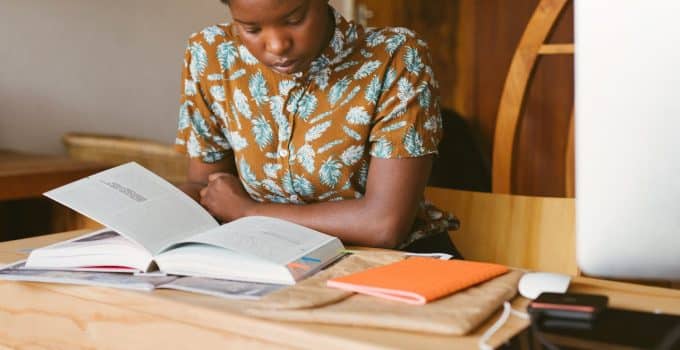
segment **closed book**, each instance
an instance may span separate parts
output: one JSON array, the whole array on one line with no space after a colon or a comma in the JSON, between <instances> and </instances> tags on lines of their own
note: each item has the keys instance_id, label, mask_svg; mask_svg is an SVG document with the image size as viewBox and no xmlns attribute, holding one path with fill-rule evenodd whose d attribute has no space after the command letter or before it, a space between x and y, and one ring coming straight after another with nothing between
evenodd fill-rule
<instances>
[{"instance_id":1,"label":"closed book","mask_svg":"<svg viewBox=\"0 0 680 350\"><path fill-rule=\"evenodd\" d=\"M421 305L483 282L508 272L508 268L502 265L480 262L457 260L443 260L419 257L413 257L401 261L341 277L332 279L327 282L328 286L355 292L408 303Z\"/></svg>"}]
</instances>

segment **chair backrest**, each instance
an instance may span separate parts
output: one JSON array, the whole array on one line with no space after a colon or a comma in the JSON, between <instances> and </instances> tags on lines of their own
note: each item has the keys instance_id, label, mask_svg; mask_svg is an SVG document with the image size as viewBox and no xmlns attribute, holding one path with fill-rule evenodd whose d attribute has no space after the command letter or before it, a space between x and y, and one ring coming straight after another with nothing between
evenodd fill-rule
<instances>
[{"instance_id":1,"label":"chair backrest","mask_svg":"<svg viewBox=\"0 0 680 350\"><path fill-rule=\"evenodd\" d=\"M575 202L573 198L565 198L511 195L513 152L516 131L523 108L528 83L531 79L538 56L548 54L573 54L573 44L548 44L544 43L559 16L569 0L541 0L528 23L512 60L501 98L495 132L492 167L492 193L472 192L430 187L426 188L426 197L441 208L452 212L461 220L460 230L451 232L452 238L466 259L495 262L517 267L578 275L575 253ZM567 194L573 197L573 116L565 158L567 171Z\"/></svg>"},{"instance_id":2,"label":"chair backrest","mask_svg":"<svg viewBox=\"0 0 680 350\"><path fill-rule=\"evenodd\" d=\"M521 38L510 65L501 97L495 129L493 148L492 171L492 191L496 193L511 193L513 156L516 132L524 104L528 84L534 73L537 59L539 55L573 54L574 50L573 44L545 44L546 39L569 0L541 0L533 14ZM565 156L566 197L573 197L574 193L573 128L573 108L572 110Z\"/></svg>"},{"instance_id":3,"label":"chair backrest","mask_svg":"<svg viewBox=\"0 0 680 350\"><path fill-rule=\"evenodd\" d=\"M169 181L176 184L185 182L188 161L186 157L178 153L170 145L149 140L102 134L82 133L69 133L63 136L63 141L70 157L77 159L88 160L116 165L131 161L135 161Z\"/></svg>"}]
</instances>

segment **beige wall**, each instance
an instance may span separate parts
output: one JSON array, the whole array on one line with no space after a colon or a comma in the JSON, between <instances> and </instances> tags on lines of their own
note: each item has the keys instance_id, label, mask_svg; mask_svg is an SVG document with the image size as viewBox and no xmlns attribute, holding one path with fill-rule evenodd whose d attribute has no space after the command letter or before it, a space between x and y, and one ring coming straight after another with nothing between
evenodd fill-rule
<instances>
[{"instance_id":1,"label":"beige wall","mask_svg":"<svg viewBox=\"0 0 680 350\"><path fill-rule=\"evenodd\" d=\"M227 9L217 0L0 0L0 147L48 153L62 153L60 138L63 133L70 131L102 132L143 137L169 142L173 140L178 105L179 77L185 44L190 34L206 25L227 20Z\"/></svg>"},{"instance_id":2,"label":"beige wall","mask_svg":"<svg viewBox=\"0 0 680 350\"><path fill-rule=\"evenodd\" d=\"M226 8L217 0L0 0L0 147L44 153L63 153L60 136L69 131L108 133L147 138L169 143L174 142L179 94L179 77L186 40L191 33L211 24L227 21L228 15ZM330 1L339 8L350 9L351 0Z\"/></svg>"}]
</instances>

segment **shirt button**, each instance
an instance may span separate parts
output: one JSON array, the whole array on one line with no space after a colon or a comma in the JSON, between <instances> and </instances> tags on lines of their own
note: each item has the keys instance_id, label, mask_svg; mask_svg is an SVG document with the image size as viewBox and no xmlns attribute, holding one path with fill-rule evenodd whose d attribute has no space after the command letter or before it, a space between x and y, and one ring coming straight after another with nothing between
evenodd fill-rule
<instances>
[{"instance_id":1,"label":"shirt button","mask_svg":"<svg viewBox=\"0 0 680 350\"><path fill-rule=\"evenodd\" d=\"M280 157L287 157L288 155L288 151L284 149L280 149L278 153Z\"/></svg>"},{"instance_id":2,"label":"shirt button","mask_svg":"<svg viewBox=\"0 0 680 350\"><path fill-rule=\"evenodd\" d=\"M291 195L290 198L291 201L298 201L299 199L300 198L296 195Z\"/></svg>"}]
</instances>

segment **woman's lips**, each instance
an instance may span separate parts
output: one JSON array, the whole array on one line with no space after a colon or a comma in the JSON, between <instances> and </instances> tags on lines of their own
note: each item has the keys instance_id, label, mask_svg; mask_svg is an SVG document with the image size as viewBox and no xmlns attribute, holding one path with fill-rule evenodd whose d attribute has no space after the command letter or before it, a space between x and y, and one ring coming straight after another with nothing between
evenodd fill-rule
<instances>
[{"instance_id":1,"label":"woman's lips","mask_svg":"<svg viewBox=\"0 0 680 350\"><path fill-rule=\"evenodd\" d=\"M298 60L287 60L289 61L278 62L272 65L272 68L282 73L284 73L289 74L294 72L297 64Z\"/></svg>"}]
</instances>

